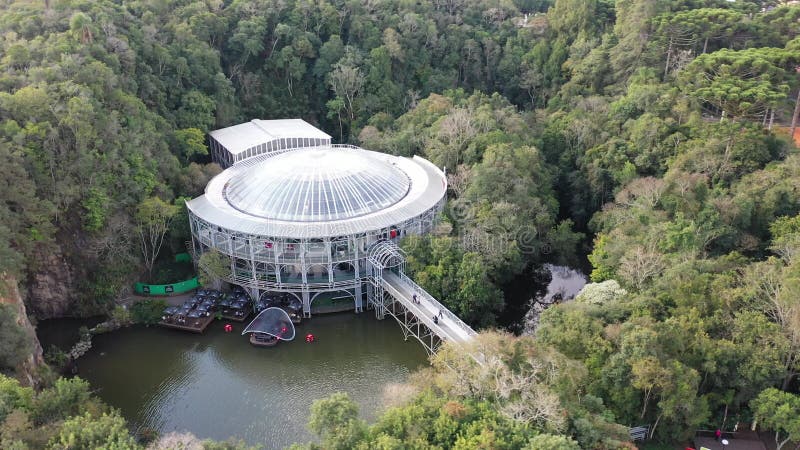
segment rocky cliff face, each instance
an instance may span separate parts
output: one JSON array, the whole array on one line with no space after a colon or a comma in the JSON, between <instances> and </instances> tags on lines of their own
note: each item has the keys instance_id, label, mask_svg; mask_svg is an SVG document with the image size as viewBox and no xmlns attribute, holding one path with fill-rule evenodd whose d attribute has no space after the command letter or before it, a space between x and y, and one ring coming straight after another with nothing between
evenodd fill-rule
<instances>
[{"instance_id":1,"label":"rocky cliff face","mask_svg":"<svg viewBox=\"0 0 800 450\"><path fill-rule=\"evenodd\" d=\"M37 266L35 272L31 277L28 284L28 303L34 315L39 319L58 318L72 315L71 308L74 303L73 293L76 292L74 284L74 277L60 248L58 246L48 248L47 252L42 251L36 256Z\"/></svg>"},{"instance_id":2,"label":"rocky cliff face","mask_svg":"<svg viewBox=\"0 0 800 450\"><path fill-rule=\"evenodd\" d=\"M0 303L9 304L15 307L17 311L17 323L25 330L32 342L32 351L16 369L18 377L23 384L30 386L36 386L40 383L38 372L39 367L45 364L43 356L43 351L39 341L36 335L35 329L28 318L26 308L19 291L17 281L11 277L3 275L0 280L3 286L0 290Z\"/></svg>"}]
</instances>

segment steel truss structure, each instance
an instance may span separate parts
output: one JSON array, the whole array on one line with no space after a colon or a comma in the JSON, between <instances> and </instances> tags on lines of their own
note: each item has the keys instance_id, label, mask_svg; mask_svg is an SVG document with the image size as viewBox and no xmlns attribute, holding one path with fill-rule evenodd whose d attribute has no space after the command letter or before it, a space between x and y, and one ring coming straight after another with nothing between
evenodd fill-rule
<instances>
[{"instance_id":1,"label":"steel truss structure","mask_svg":"<svg viewBox=\"0 0 800 450\"><path fill-rule=\"evenodd\" d=\"M444 341L463 343L471 339L476 335L475 331L404 274L405 256L403 252L393 241L382 241L375 244L370 251L367 260L368 282L367 289L367 305L375 310L376 319L382 320L388 315L394 318L400 326L406 340L412 336L421 343L429 355L433 354ZM436 317L431 319L431 312Z\"/></svg>"},{"instance_id":2,"label":"steel truss structure","mask_svg":"<svg viewBox=\"0 0 800 450\"><path fill-rule=\"evenodd\" d=\"M445 340L440 336L415 314L411 311L400 301L395 297L389 294L384 291L383 301L381 302L384 315L387 314L394 318L400 326L404 336L404 340L408 340L409 336L419 340L429 356L435 353L439 347Z\"/></svg>"},{"instance_id":3,"label":"steel truss structure","mask_svg":"<svg viewBox=\"0 0 800 450\"><path fill-rule=\"evenodd\" d=\"M410 337L416 338L422 345L429 355L433 354L443 341L437 334L403 304L398 297L385 289L384 271L391 271L401 275L404 271L406 258L404 252L394 243L390 241L382 241L377 243L371 248L367 261L368 280L367 291L368 306L374 309L376 318L382 320L388 315L394 318L400 326L406 341Z\"/></svg>"},{"instance_id":4,"label":"steel truss structure","mask_svg":"<svg viewBox=\"0 0 800 450\"><path fill-rule=\"evenodd\" d=\"M327 222L282 221L265 219L228 206L224 193L232 176L246 176L263 165L269 167L269 156L262 155L255 159L234 165L209 183L204 195L187 203L192 238L191 249L196 261L205 253L215 249L230 260L230 272L223 275L224 281L247 288L255 299L266 291L291 293L302 302L304 316L309 317L313 300L325 293L338 293L342 297L352 297L355 312L364 310L364 288L369 282L367 259L377 242L396 241L409 234L426 234L434 228L445 201L446 184L445 175L426 160L394 157L400 170L410 170L410 193L396 204L352 219ZM374 153L348 146L342 149L330 145L326 150ZM311 149L303 148L280 153L305 152Z\"/></svg>"}]
</instances>

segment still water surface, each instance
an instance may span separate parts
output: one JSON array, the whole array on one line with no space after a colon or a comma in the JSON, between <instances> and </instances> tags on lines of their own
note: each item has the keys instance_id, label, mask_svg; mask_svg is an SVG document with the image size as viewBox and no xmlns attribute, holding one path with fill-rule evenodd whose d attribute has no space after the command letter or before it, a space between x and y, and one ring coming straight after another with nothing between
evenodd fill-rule
<instances>
[{"instance_id":1,"label":"still water surface","mask_svg":"<svg viewBox=\"0 0 800 450\"><path fill-rule=\"evenodd\" d=\"M199 437L223 440L233 436L269 448L282 448L294 442L313 439L306 428L311 402L335 392L347 392L359 404L362 418L373 419L380 412L387 384L403 382L411 371L427 363L425 352L416 340L405 342L399 327L393 320L378 321L369 313L357 314L345 313L315 317L297 328L297 340L271 348L255 348L240 333L245 324L236 324L234 333L224 334L221 322L214 322L203 336L158 328L134 328L94 337L92 350L78 361L80 376L88 380L101 398L116 408L136 427L153 429L161 433L187 430ZM308 333L314 333L318 340L309 344L302 338Z\"/></svg>"}]
</instances>

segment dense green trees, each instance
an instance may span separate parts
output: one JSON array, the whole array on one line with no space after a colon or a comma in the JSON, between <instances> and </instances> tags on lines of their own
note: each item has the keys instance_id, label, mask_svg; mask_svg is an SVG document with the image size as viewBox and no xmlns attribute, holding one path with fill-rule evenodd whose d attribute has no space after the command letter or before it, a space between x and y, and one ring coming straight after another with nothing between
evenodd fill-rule
<instances>
[{"instance_id":1,"label":"dense green trees","mask_svg":"<svg viewBox=\"0 0 800 450\"><path fill-rule=\"evenodd\" d=\"M579 395L586 377L574 362L552 350L538 345L531 339L495 333L484 333L467 349L448 345L432 358L432 367L412 376L412 386L416 392L413 397L386 411L374 425L368 426L358 419L356 407L346 395L340 393L314 403L309 427L322 438L322 448L450 448L461 449L482 448L542 450L546 449L623 448L627 439L627 429L613 423L613 419L600 400ZM471 355L484 359L481 366ZM308 448L319 448L312 443Z\"/></svg>"},{"instance_id":2,"label":"dense green trees","mask_svg":"<svg viewBox=\"0 0 800 450\"><path fill-rule=\"evenodd\" d=\"M215 169L206 168L202 132L252 117L304 116L345 139L397 154L422 154L464 179L453 201L473 219L470 234L502 234L491 265L512 277L547 252L560 262L573 259L577 238L568 219L582 232L590 218L621 186L637 176L660 176L684 145L701 154L685 164L713 160L713 176L729 176L728 154L745 152L749 144L731 138L736 129L700 124L696 98L732 117L787 113L784 98L793 85L791 52L782 50L798 33L796 8L785 7L758 14L759 2L706 2L705 9L690 1L497 2L407 3L386 0L379 8L354 2L288 3L241 0L229 4L172 0L160 3L62 2L52 5L13 2L0 20L8 33L1 42L0 136L9 166L9 189L4 190L2 254L5 268L19 272L46 245L74 246L69 240L55 239L59 232L79 232L82 244L66 249L80 282L101 296L121 285L137 267L135 209L149 197L172 203L178 195L195 195ZM169 245L177 249L186 237L184 229L172 234ZM538 237L521 246L515 233ZM755 162L762 165L777 155L762 153ZM517 109L549 108L535 113L520 113ZM501 178L507 185L496 191L492 183ZM672 77L680 78L684 92L676 90ZM758 73L742 72L744 66L763 68ZM485 92L469 96L451 88ZM744 98L729 89L747 89ZM526 19L522 13L546 12Z\"/></svg>"},{"instance_id":3,"label":"dense green trees","mask_svg":"<svg viewBox=\"0 0 800 450\"><path fill-rule=\"evenodd\" d=\"M44 448L49 445L55 448L71 448L81 447L78 443L70 447L68 442L88 442L80 440L90 438L90 434L95 435L90 439L103 439L114 436L127 442L132 442L121 418L114 412L109 413L107 407L91 396L88 383L78 378L70 380L60 379L54 385L36 393L29 388L21 387L16 380L0 375L0 443L3 448ZM87 434L82 433L84 427L87 427ZM88 434L88 428L95 430Z\"/></svg>"},{"instance_id":4,"label":"dense green trees","mask_svg":"<svg viewBox=\"0 0 800 450\"><path fill-rule=\"evenodd\" d=\"M123 6L109 2L60 2L56 4L19 2L5 6L0 20L5 33L2 42L0 109L2 150L8 165L8 189L4 189L3 226L7 228L0 249L10 247L9 258L3 258L3 269L18 273L35 263L35 251L48 252L48 246L58 245L69 258L76 280L90 296L109 296L139 273L133 216L137 205L153 196L171 204L176 194L197 192L184 178L200 183L208 176L197 177L198 168L191 164L206 155L204 132L220 124L227 124L239 118L232 84L223 73L218 48L227 29L227 19L218 16L220 6L213 3L171 2L159 5L136 2ZM72 239L56 239L58 232Z\"/></svg>"},{"instance_id":5,"label":"dense green trees","mask_svg":"<svg viewBox=\"0 0 800 450\"><path fill-rule=\"evenodd\" d=\"M723 118L728 117L735 119L762 117L769 110L785 99L790 88L786 83L788 75L783 68L789 66L793 68L800 58L794 52L770 48L758 48L739 51L733 51L725 49L712 53L701 55L690 63L682 74L687 80L684 90L691 96L695 97L719 110Z\"/></svg>"},{"instance_id":6,"label":"dense green trees","mask_svg":"<svg viewBox=\"0 0 800 450\"><path fill-rule=\"evenodd\" d=\"M797 86L791 40L798 35L795 28L779 39L756 42L756 30L790 12L791 7L761 15L745 8L695 9L682 2L660 3L673 11L650 11L652 36L630 76L613 70L615 48L623 43L595 47L592 52L608 52L612 66L605 76L602 62L587 74L574 64L572 78L561 90L573 104L553 112L554 104L543 121L536 124L547 161L560 169L558 185L571 187L558 197L578 224L587 223L595 236L591 255L593 281L602 283L588 286L576 302L551 308L541 318L536 339L583 363L589 374L588 394L601 398L623 423L651 423L656 438L688 437L696 427L731 427L732 417L753 417L749 402L770 386L792 391L797 376L795 324L794 266L798 179L796 152L766 130L773 120L785 123L792 107L788 101ZM628 11L646 11L646 2L624 2ZM623 32L618 19L614 34Z\"/></svg>"},{"instance_id":7,"label":"dense green trees","mask_svg":"<svg viewBox=\"0 0 800 450\"><path fill-rule=\"evenodd\" d=\"M220 288L224 275L230 271L230 259L218 251L212 251L203 254L198 260L199 282L204 286L216 289Z\"/></svg>"},{"instance_id":8,"label":"dense green trees","mask_svg":"<svg viewBox=\"0 0 800 450\"><path fill-rule=\"evenodd\" d=\"M507 286L528 285L528 274L543 263L579 263L588 252L594 283L575 302L553 307L543 315L534 340L544 347L534 360L547 360L581 378L569 381L581 398L534 376L538 391L516 391L511 395L547 401L565 413L559 425L526 420L532 412L510 398L485 396L486 380L466 378L477 396L437 387L371 426L360 423L345 399L332 399L333 417L315 409L316 431L331 444L393 448L406 438L444 446L595 448L614 441L613 423L652 423L655 437L675 438L699 426L721 427L761 409L762 423L788 434L790 425L762 414L774 388L796 391L800 357L798 274L800 157L776 127L789 124L800 82L797 76L800 8L773 1L673 0L365 2L338 0L314 2L268 0L127 2L65 0L57 2L12 2L0 9L0 158L6 163L0 191L0 269L25 280L54 249L67 257L85 306L101 304L154 264L163 247L180 251L188 234L181 198L198 195L219 167L209 164L204 133L249 118L305 117L344 141L397 155L422 155L447 170L450 197L442 225L433 236L405 240L409 268L418 282L473 325L492 326L504 312L524 305L532 292L515 293ZM14 414L15 431L56 418L48 405L73 391L62 386ZM117 420L89 410L100 439L116 436ZM0 362L5 370L14 365L16 345L8 344ZM3 325L4 343L18 342L16 327ZM423 422L428 429L409 428L410 421ZM495 350L515 354L498 343Z\"/></svg>"},{"instance_id":9,"label":"dense green trees","mask_svg":"<svg viewBox=\"0 0 800 450\"><path fill-rule=\"evenodd\" d=\"M762 392L751 403L757 418L762 421L762 423L775 431L775 438L776 448L779 450L789 441L798 441L800 438L800 396L771 388Z\"/></svg>"},{"instance_id":10,"label":"dense green trees","mask_svg":"<svg viewBox=\"0 0 800 450\"><path fill-rule=\"evenodd\" d=\"M446 214L448 220L436 237L410 238L403 244L409 255L409 268L419 283L470 323L482 326L493 324L495 316L503 309L502 285L520 275L533 265L548 260L560 262L575 261L580 234L573 231L570 220L559 221L552 168L527 133L528 120L498 94L490 96L478 93L468 96L460 89L428 97L390 126L381 123L378 117L359 134L364 145L388 152L404 154L418 153L447 168L451 197Z\"/></svg>"},{"instance_id":11,"label":"dense green trees","mask_svg":"<svg viewBox=\"0 0 800 450\"><path fill-rule=\"evenodd\" d=\"M626 290L616 289L612 296L592 286L573 304L556 307L544 313L537 336L566 354L581 360L598 377L588 392L606 399L610 407L628 421L649 420L663 428L655 433L669 436L707 424L720 424L728 413L747 415L747 404L763 389L776 385L789 390L797 372L796 299L794 258L750 261L735 251L754 251L767 246L751 234L737 236L735 202L725 199L726 190L705 194L707 204L728 206L728 210L717 210L712 214L698 210L702 218L692 219L687 213L694 208L684 208L678 217L641 203L607 208L600 216L605 232L595 242L593 280L616 279L625 284ZM794 218L777 220L772 248L780 248L783 254L794 255ZM657 204L665 205L679 185L666 185Z\"/></svg>"},{"instance_id":12,"label":"dense green trees","mask_svg":"<svg viewBox=\"0 0 800 450\"><path fill-rule=\"evenodd\" d=\"M31 388L23 387L14 379L0 374L0 448L12 450L44 449L57 450L93 449L142 450L146 448L200 448L208 450L246 450L251 448L237 441L217 442L198 439L190 435L176 437L169 434L151 445L146 442L140 442L131 432L124 418L120 416L119 412L108 407L91 394L88 383L79 378L57 380L53 385L36 392Z\"/></svg>"},{"instance_id":13,"label":"dense green trees","mask_svg":"<svg viewBox=\"0 0 800 450\"><path fill-rule=\"evenodd\" d=\"M96 418L87 413L83 415L72 417L64 422L57 437L51 440L49 448L53 449L104 448L124 450L135 450L140 448L127 429L125 420L116 413L109 414L105 413Z\"/></svg>"}]
</instances>

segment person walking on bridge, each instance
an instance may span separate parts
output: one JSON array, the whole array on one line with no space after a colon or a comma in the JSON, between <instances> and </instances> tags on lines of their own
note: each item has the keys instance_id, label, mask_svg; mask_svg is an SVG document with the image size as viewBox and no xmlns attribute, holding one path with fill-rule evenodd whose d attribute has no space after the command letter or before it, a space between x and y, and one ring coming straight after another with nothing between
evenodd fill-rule
<instances>
[{"instance_id":1,"label":"person walking on bridge","mask_svg":"<svg viewBox=\"0 0 800 450\"><path fill-rule=\"evenodd\" d=\"M440 307L438 314L438 318L443 318L443 311Z\"/></svg>"}]
</instances>

